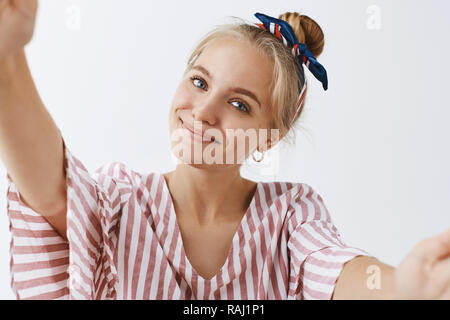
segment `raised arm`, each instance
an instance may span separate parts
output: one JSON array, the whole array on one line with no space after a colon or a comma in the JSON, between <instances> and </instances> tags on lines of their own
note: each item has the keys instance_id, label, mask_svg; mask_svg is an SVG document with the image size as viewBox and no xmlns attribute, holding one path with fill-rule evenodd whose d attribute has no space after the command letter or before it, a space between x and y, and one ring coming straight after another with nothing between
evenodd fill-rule
<instances>
[{"instance_id":1,"label":"raised arm","mask_svg":"<svg viewBox=\"0 0 450 320\"><path fill-rule=\"evenodd\" d=\"M38 213L42 214L61 236L66 240L66 185L64 167L63 141L58 128L41 100L31 75L23 47L32 39L37 9L37 0L0 0L0 157L8 172L9 176L14 182L20 192L22 201Z\"/></svg>"}]
</instances>

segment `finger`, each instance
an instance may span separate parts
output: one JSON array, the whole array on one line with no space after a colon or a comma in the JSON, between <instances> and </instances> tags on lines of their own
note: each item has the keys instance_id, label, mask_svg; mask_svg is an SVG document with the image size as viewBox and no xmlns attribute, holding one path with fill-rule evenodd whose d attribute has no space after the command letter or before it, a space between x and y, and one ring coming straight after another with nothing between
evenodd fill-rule
<instances>
[{"instance_id":1,"label":"finger","mask_svg":"<svg viewBox=\"0 0 450 320\"><path fill-rule=\"evenodd\" d=\"M417 248L419 254L422 259L426 261L434 261L445 258L450 255L450 228L443 232L430 238L424 240L420 242Z\"/></svg>"},{"instance_id":2,"label":"finger","mask_svg":"<svg viewBox=\"0 0 450 320\"><path fill-rule=\"evenodd\" d=\"M436 251L435 253L438 259L448 257L450 254L450 228L448 228L448 229L441 233L436 236Z\"/></svg>"},{"instance_id":3,"label":"finger","mask_svg":"<svg viewBox=\"0 0 450 320\"><path fill-rule=\"evenodd\" d=\"M435 288L440 287L444 289L444 290L450 286L450 257L443 259L434 262L431 267L430 265L430 269L427 273L428 278L432 283Z\"/></svg>"}]
</instances>

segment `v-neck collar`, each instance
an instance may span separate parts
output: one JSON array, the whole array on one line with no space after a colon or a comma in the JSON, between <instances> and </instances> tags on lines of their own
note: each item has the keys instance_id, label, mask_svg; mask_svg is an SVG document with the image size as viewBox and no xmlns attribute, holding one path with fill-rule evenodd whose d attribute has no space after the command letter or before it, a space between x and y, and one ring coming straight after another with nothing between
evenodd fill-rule
<instances>
[{"instance_id":1,"label":"v-neck collar","mask_svg":"<svg viewBox=\"0 0 450 320\"><path fill-rule=\"evenodd\" d=\"M169 222L162 227L167 228L172 224L174 225L174 238L176 239L176 243L181 242L181 256L185 257L186 269L190 268L192 272L192 276L203 282L208 283L217 282L217 278L223 274L224 269L228 267L229 261L232 256L234 259L234 248L237 242L239 242L239 238L245 238L244 233L243 226L248 220L252 210L255 206L256 199L259 195L259 190L262 186L262 182L256 182L256 187L251 201L245 213L242 218L238 227L233 236L225 262L218 272L210 279L203 278L195 269L192 265L187 256L184 248L184 244L181 235L174 206L173 200L166 181L164 175L159 173L160 184L162 178L163 192L167 194L167 205L166 214L170 215L163 220ZM172 257L168 257L173 266L173 255ZM180 259L180 265L182 260Z\"/></svg>"}]
</instances>

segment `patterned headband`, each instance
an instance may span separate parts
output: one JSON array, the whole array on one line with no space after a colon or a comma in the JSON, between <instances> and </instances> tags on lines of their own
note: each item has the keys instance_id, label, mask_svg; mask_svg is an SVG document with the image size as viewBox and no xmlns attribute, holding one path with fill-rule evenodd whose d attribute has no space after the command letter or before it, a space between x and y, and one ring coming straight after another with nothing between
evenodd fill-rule
<instances>
[{"instance_id":1,"label":"patterned headband","mask_svg":"<svg viewBox=\"0 0 450 320\"><path fill-rule=\"evenodd\" d=\"M302 88L297 102L296 111L292 119L292 122L299 111L304 99L307 85L303 67L304 63L310 71L315 77L318 80L322 83L324 90L328 90L328 82L326 70L316 59L312 53L308 50L306 45L298 42L298 40L292 28L286 21L279 19L260 13L256 13L255 15L263 24L255 24L264 30L271 32L273 34L284 43L287 47L292 48L292 52L294 56L299 57L301 73L303 79Z\"/></svg>"}]
</instances>

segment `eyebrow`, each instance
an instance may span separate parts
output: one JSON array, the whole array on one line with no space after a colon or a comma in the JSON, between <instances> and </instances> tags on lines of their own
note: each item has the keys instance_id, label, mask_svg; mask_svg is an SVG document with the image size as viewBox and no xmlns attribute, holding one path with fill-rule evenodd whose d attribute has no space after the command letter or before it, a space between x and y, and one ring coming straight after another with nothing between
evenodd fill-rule
<instances>
[{"instance_id":1,"label":"eyebrow","mask_svg":"<svg viewBox=\"0 0 450 320\"><path fill-rule=\"evenodd\" d=\"M259 100L256 95L252 91L239 87L234 87L230 89L231 91L245 95L251 98L257 102L260 108L261 108L261 104ZM213 79L213 77L209 71L207 69L200 65L196 65L191 68L193 69L198 70L206 75L210 78Z\"/></svg>"}]
</instances>

